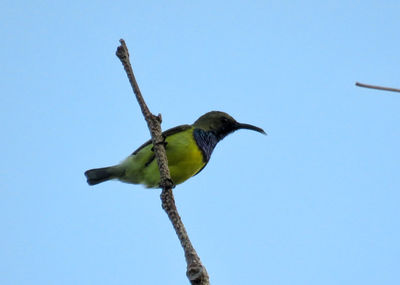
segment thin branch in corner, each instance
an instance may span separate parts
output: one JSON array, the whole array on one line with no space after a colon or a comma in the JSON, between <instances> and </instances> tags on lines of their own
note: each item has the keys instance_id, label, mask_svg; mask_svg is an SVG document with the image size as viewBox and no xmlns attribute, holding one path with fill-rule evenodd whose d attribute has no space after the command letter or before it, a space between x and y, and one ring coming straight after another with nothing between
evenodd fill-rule
<instances>
[{"instance_id":1,"label":"thin branch in corner","mask_svg":"<svg viewBox=\"0 0 400 285\"><path fill-rule=\"evenodd\" d=\"M355 85L359 87L362 87L367 88L380 90L387 91L396 92L400 92L400 89L395 88L387 87L372 85L356 82Z\"/></svg>"},{"instance_id":2,"label":"thin branch in corner","mask_svg":"<svg viewBox=\"0 0 400 285\"><path fill-rule=\"evenodd\" d=\"M116 55L121 61L126 72L139 105L149 128L160 173L161 180L160 185L162 189L161 197L162 203L162 207L167 214L172 224L184 250L187 266L187 270L186 274L191 283L192 284L205 285L209 285L209 277L205 267L202 264L190 240L176 207L172 189L174 185L170 175L166 153L164 145L164 140L161 129L161 115L155 116L149 110L143 98L139 87L135 78L129 58L129 53L125 42L122 38L120 41L121 45L117 48Z\"/></svg>"}]
</instances>

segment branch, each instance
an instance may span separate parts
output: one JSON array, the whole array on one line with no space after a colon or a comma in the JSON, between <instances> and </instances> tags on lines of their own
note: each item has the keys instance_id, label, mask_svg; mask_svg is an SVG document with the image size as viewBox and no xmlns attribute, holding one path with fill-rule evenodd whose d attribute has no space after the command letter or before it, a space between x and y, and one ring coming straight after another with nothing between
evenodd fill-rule
<instances>
[{"instance_id":1,"label":"branch","mask_svg":"<svg viewBox=\"0 0 400 285\"><path fill-rule=\"evenodd\" d=\"M362 87L374 89L388 91L396 92L400 92L400 89L388 87L378 86L372 85L356 82L355 85L359 87Z\"/></svg>"},{"instance_id":2,"label":"branch","mask_svg":"<svg viewBox=\"0 0 400 285\"><path fill-rule=\"evenodd\" d=\"M130 82L134 93L144 116L150 131L154 148L154 152L156 157L160 173L160 186L162 190L161 196L162 206L171 221L182 246L184 251L187 265L187 270L186 274L191 283L191 284L208 285L209 283L209 277L205 267L202 264L190 240L176 207L172 189L174 185L170 175L166 153L164 146L164 138L161 129L161 115L156 116L151 113L144 100L134 75L129 59L129 53L125 42L122 38L120 41L121 45L117 48L116 55L121 60Z\"/></svg>"}]
</instances>

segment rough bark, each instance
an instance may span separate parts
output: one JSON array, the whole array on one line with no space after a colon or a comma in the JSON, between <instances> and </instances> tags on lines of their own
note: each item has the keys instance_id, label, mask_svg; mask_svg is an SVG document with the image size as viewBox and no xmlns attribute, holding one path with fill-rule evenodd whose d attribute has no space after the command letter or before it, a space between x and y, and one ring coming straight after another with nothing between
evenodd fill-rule
<instances>
[{"instance_id":1,"label":"rough bark","mask_svg":"<svg viewBox=\"0 0 400 285\"><path fill-rule=\"evenodd\" d=\"M202 264L190 240L176 207L172 190L174 185L170 175L167 158L164 145L164 140L161 129L161 123L162 119L160 114L157 116L153 115L148 108L144 100L134 75L132 67L130 63L128 50L125 42L122 38L120 41L121 45L117 48L116 55L121 61L127 74L129 80L144 117L149 128L154 148L156 158L160 172L161 180L160 186L162 190L161 196L162 206L171 221L182 246L184 251L187 265L187 270L186 274L191 283L194 284L209 285L209 277L205 267Z\"/></svg>"}]
</instances>

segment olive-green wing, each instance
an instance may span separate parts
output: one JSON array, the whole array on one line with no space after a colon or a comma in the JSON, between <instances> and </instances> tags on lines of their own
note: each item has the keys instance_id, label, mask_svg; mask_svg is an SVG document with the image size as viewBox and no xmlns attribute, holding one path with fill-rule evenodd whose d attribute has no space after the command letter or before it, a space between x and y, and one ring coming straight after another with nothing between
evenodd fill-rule
<instances>
[{"instance_id":1,"label":"olive-green wing","mask_svg":"<svg viewBox=\"0 0 400 285\"><path fill-rule=\"evenodd\" d=\"M189 125L181 125L167 130L162 133L164 139L170 136L179 132L184 131L191 128L193 126ZM140 150L152 143L151 139L150 139L133 152L132 155L133 155L137 154Z\"/></svg>"}]
</instances>

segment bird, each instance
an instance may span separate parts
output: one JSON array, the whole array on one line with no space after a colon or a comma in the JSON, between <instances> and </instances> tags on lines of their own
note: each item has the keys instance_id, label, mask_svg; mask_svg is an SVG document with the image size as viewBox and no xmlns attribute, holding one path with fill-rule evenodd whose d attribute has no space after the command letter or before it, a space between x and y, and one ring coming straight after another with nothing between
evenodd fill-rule
<instances>
[{"instance_id":1,"label":"bird","mask_svg":"<svg viewBox=\"0 0 400 285\"><path fill-rule=\"evenodd\" d=\"M249 129L266 135L263 129L250 124L239 123L231 116L225 112L217 111L211 111L199 117L193 124L180 125L167 130L162 133L171 177L172 181L175 185L180 184L202 171L209 161L212 153L217 144L228 135L240 129ZM154 153L152 141L150 140L142 145L129 156L119 164L113 166L93 169L88 170L84 173L87 179L88 185L95 185L109 180L116 179L126 183L141 184L148 188L156 188L160 187L160 174Z\"/></svg>"}]
</instances>

